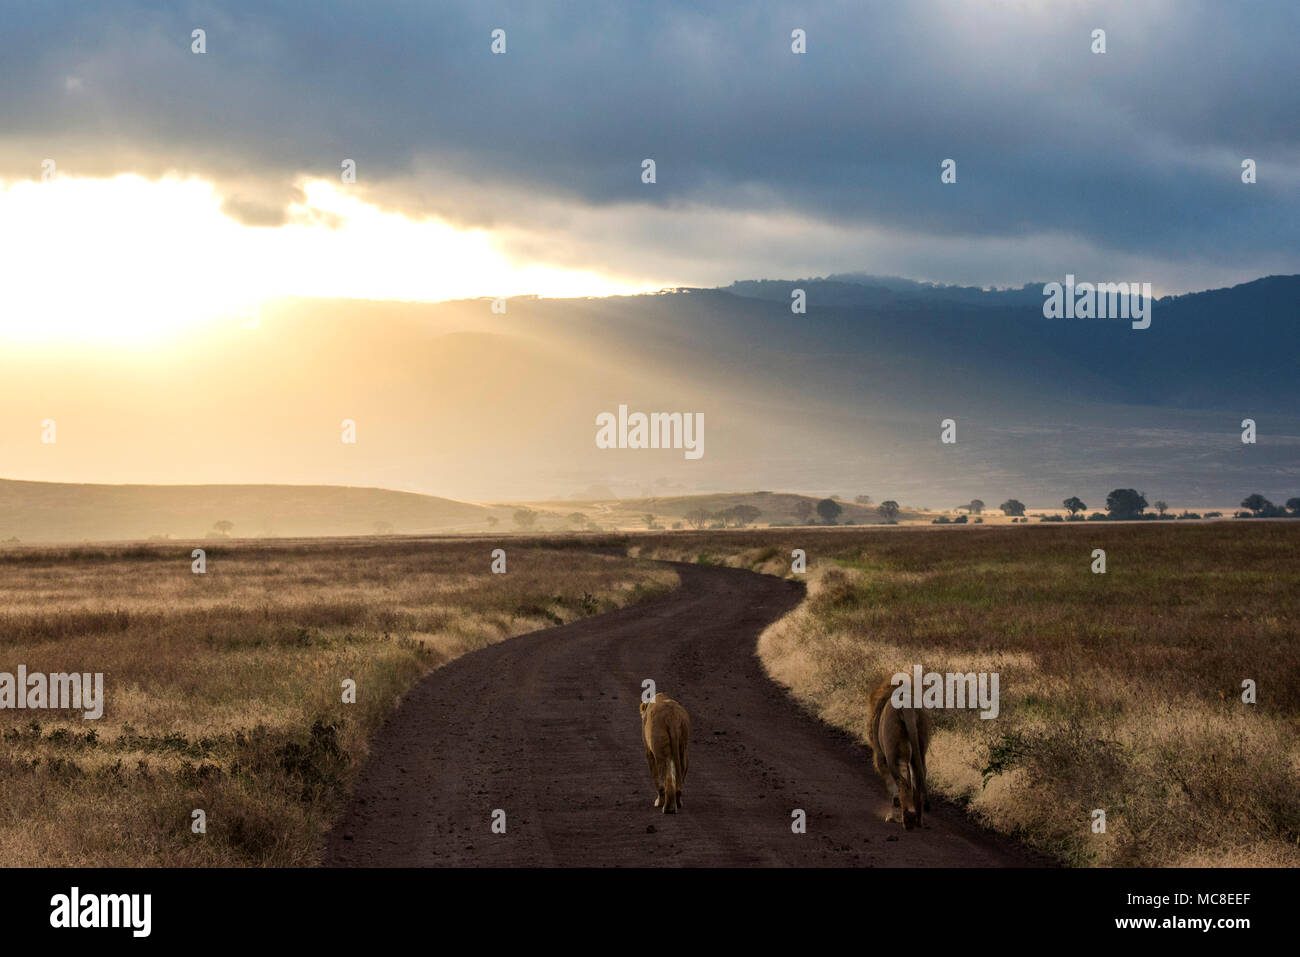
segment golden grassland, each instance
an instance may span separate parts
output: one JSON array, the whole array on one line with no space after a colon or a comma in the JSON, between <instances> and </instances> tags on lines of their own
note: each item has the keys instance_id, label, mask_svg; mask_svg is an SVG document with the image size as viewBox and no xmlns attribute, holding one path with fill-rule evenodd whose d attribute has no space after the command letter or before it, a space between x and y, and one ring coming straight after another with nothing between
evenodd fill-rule
<instances>
[{"instance_id":1,"label":"golden grassland","mask_svg":"<svg viewBox=\"0 0 1300 957\"><path fill-rule=\"evenodd\" d=\"M805 529L642 537L632 554L734 565L788 577L793 548L808 553L810 600L762 634L758 651L768 672L822 718L867 740L868 692L881 677L919 665L938 672L996 671L1000 676L1001 714L983 721L973 712L938 712L929 763L930 785L984 824L1076 866L1300 866L1300 522L1253 522L1019 526L1002 528L896 528L846 531ZM1242 703L1244 679L1258 683L1258 704ZM1106 550L1107 573L1091 573L1094 548ZM1105 834L1090 829L1095 808L1107 812Z\"/></svg>"},{"instance_id":2,"label":"golden grassland","mask_svg":"<svg viewBox=\"0 0 1300 957\"><path fill-rule=\"evenodd\" d=\"M449 659L494 641L632 603L675 586L675 573L639 559L660 558L737 566L789 577L792 549L807 552L810 599L763 634L758 650L768 672L824 720L866 738L867 696L878 677L919 664L932 671L997 671L1002 711L994 721L940 710L929 763L932 787L988 825L1074 865L1300 865L1300 522L766 529L552 539L367 539L210 543L207 575L192 575L187 545L0 548L0 671L103 671L107 690L104 718L89 722L67 712L0 710L0 865L310 865L317 861L321 836L339 811L372 736L414 681ZM509 574L489 574L490 549L507 548ZM1091 573L1093 548L1107 550L1107 574ZM1258 704L1241 702L1241 681L1258 682ZM190 832L190 811L206 811L207 834ZM343 678L357 681L357 703L341 702ZM1091 833L1092 810L1106 810L1106 834ZM585 550L629 552L634 562Z\"/></svg>"},{"instance_id":3,"label":"golden grassland","mask_svg":"<svg viewBox=\"0 0 1300 957\"><path fill-rule=\"evenodd\" d=\"M354 539L209 544L206 575L192 574L189 546L144 545L0 548L0 672L104 672L106 705L99 721L69 711L0 710L0 866L297 866L317 863L322 836L339 811L372 737L416 680L457 655L509 637L627 605L677 586L677 575L663 566L566 548L565 543L473 540ZM507 550L507 574L490 574L490 551L499 544ZM342 681L356 681L356 704L343 704ZM190 829L193 809L206 812L206 834Z\"/></svg>"}]
</instances>

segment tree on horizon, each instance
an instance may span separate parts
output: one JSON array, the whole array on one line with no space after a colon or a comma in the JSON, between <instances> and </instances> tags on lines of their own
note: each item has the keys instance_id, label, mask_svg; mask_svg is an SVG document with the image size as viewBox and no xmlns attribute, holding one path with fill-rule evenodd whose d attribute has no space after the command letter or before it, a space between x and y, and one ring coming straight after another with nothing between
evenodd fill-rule
<instances>
[{"instance_id":1,"label":"tree on horizon","mask_svg":"<svg viewBox=\"0 0 1300 957\"><path fill-rule=\"evenodd\" d=\"M704 529L708 524L711 518L711 514L707 510L702 507L697 507L686 514L686 521L693 527L697 529Z\"/></svg>"},{"instance_id":2,"label":"tree on horizon","mask_svg":"<svg viewBox=\"0 0 1300 957\"><path fill-rule=\"evenodd\" d=\"M1253 512L1256 516L1260 516L1274 509L1273 503L1259 493L1253 493L1245 498L1241 503L1241 507L1245 508Z\"/></svg>"},{"instance_id":3,"label":"tree on horizon","mask_svg":"<svg viewBox=\"0 0 1300 957\"><path fill-rule=\"evenodd\" d=\"M816 510L826 524L830 525L835 524L838 516L842 513L843 509L839 503L830 498L826 498L817 503Z\"/></svg>"},{"instance_id":4,"label":"tree on horizon","mask_svg":"<svg viewBox=\"0 0 1300 957\"><path fill-rule=\"evenodd\" d=\"M1148 503L1144 494L1130 488L1128 489L1115 489L1107 496L1106 507L1112 519L1122 519L1139 517L1147 507Z\"/></svg>"}]
</instances>

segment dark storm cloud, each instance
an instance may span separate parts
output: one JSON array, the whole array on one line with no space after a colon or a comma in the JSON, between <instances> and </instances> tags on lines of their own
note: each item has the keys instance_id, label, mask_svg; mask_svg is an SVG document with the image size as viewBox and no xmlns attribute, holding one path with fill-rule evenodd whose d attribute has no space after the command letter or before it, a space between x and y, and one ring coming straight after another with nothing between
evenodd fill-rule
<instances>
[{"instance_id":1,"label":"dark storm cloud","mask_svg":"<svg viewBox=\"0 0 1300 957\"><path fill-rule=\"evenodd\" d=\"M36 177L42 157L56 156L67 173L197 173L220 183L230 215L257 224L279 223L301 173L337 179L342 158L358 161L358 185L384 204L475 225L514 225L562 232L574 227L563 210L639 205L674 210L693 206L809 219L844 229L973 240L1058 236L1146 262L1201 258L1259 275L1300 254L1300 8L1292 3L736 3L355 3L259 3L46 4L7 14L0 45L6 76L0 103L0 176ZM957 159L958 185L939 184L940 161ZM642 158L658 162L657 186L640 184ZM1259 184L1241 184L1240 161L1258 161ZM490 54L490 31L507 30L508 53ZM790 31L807 30L808 54L791 54ZM190 54L190 32L207 30L207 54ZM1108 53L1090 53L1090 32L1106 29ZM640 235L663 233L662 226L637 225Z\"/></svg>"}]
</instances>

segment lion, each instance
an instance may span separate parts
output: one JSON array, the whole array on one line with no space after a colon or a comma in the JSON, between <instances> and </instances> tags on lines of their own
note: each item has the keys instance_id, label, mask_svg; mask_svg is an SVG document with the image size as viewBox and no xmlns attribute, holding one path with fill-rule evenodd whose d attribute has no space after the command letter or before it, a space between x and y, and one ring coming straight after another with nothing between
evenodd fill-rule
<instances>
[{"instance_id":1,"label":"lion","mask_svg":"<svg viewBox=\"0 0 1300 957\"><path fill-rule=\"evenodd\" d=\"M659 807L664 814L675 813L682 805L682 796L688 768L688 751L690 724L688 712L679 704L662 693L657 693L653 702L640 701L642 734L646 757L657 792L653 807Z\"/></svg>"},{"instance_id":2,"label":"lion","mask_svg":"<svg viewBox=\"0 0 1300 957\"><path fill-rule=\"evenodd\" d=\"M926 785L926 770L925 757L931 734L930 718L923 708L898 708L890 702L896 686L887 677L876 688L871 697L870 741L875 768L888 786L892 797L892 808L885 821L898 822L897 810L902 810L902 821L906 831L922 825L922 812L930 810Z\"/></svg>"}]
</instances>

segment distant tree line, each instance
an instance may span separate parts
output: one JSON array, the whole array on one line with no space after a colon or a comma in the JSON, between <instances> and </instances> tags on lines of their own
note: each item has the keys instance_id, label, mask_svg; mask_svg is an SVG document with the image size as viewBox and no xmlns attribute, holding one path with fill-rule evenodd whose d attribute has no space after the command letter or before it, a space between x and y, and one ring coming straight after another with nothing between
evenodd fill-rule
<instances>
[{"instance_id":1,"label":"distant tree line","mask_svg":"<svg viewBox=\"0 0 1300 957\"><path fill-rule=\"evenodd\" d=\"M837 525L844 509L837 494L813 503L807 499L800 499L793 507L793 514L800 524L813 524L814 514L823 525ZM876 512L884 523L895 523L901 508L896 501L887 500L876 506ZM871 495L856 495L853 503L865 507L871 506L872 501ZM845 524L855 524L851 521Z\"/></svg>"},{"instance_id":2,"label":"distant tree line","mask_svg":"<svg viewBox=\"0 0 1300 957\"><path fill-rule=\"evenodd\" d=\"M1223 517L1221 512L1213 511L1202 514L1186 511L1172 515L1167 503L1161 499L1149 504L1144 492L1130 488L1118 488L1111 491L1106 498L1105 512L1095 511L1086 520L1153 520L1214 518ZM1243 510L1234 514L1240 518L1263 517L1300 517L1300 497L1294 497L1287 500L1284 506L1275 505L1258 492L1245 497L1241 504ZM1067 520L1058 515L1038 515L1040 521L1083 521L1088 505L1076 495L1062 501L1062 506L1070 514ZM1007 516L1018 516L1020 521L1029 521L1024 517L1026 506L1016 499L1009 499L1000 507ZM1148 512L1148 508L1154 509L1155 514Z\"/></svg>"},{"instance_id":3,"label":"distant tree line","mask_svg":"<svg viewBox=\"0 0 1300 957\"><path fill-rule=\"evenodd\" d=\"M1149 503L1145 493L1131 488L1116 488L1106 496L1105 512L1097 511L1084 517L1089 507L1079 496L1071 496L1063 500L1062 505L1068 516L1040 514L1034 515L1042 522L1122 520L1179 520L1223 517L1221 512L1211 511L1203 515L1185 510L1174 515L1166 501L1159 500ZM1275 505L1261 494L1253 493L1240 502L1242 510L1233 514L1239 518L1300 517L1300 497L1289 498L1283 506ZM1010 497L999 506L1004 515L1011 517L1013 522L1028 522L1025 503ZM980 516L985 504L977 498L969 503L955 507L957 511L964 511L972 516ZM953 518L941 516L931 520L933 524L964 524L968 522L967 514ZM975 517L974 521L979 524L983 518Z\"/></svg>"},{"instance_id":4,"label":"distant tree line","mask_svg":"<svg viewBox=\"0 0 1300 957\"><path fill-rule=\"evenodd\" d=\"M749 505L738 505L712 512L700 507L693 510L687 514L686 519L691 526L698 529L708 528L743 527L753 523L762 513L760 509Z\"/></svg>"},{"instance_id":5,"label":"distant tree line","mask_svg":"<svg viewBox=\"0 0 1300 957\"><path fill-rule=\"evenodd\" d=\"M1288 499L1283 507L1275 505L1258 492L1245 497L1240 506L1249 511L1237 513L1237 517L1300 517L1300 497L1293 497Z\"/></svg>"},{"instance_id":6,"label":"distant tree line","mask_svg":"<svg viewBox=\"0 0 1300 957\"><path fill-rule=\"evenodd\" d=\"M1223 514L1214 510L1203 515L1185 510L1177 514L1170 513L1168 504L1161 499L1149 504L1145 493L1131 488L1116 488L1106 496L1105 512L1095 511L1085 517L1088 506L1079 496L1070 496L1061 502L1069 517L1034 513L1041 522L1220 518ZM743 528L752 524L763 514L759 508L742 504L713 511L698 507L686 514L685 523L696 529ZM1259 493L1252 493L1241 502L1242 510L1233 514L1239 518L1300 518L1300 497L1291 497L1282 505L1276 505ZM815 516L824 525L836 525L845 510L837 494L815 502L803 497L793 505L792 514L802 524L812 524ZM954 509L961 513L954 518L939 516L931 521L935 524L983 523L984 501L976 498ZM896 524L902 509L896 500L884 500L874 508L882 523ZM1018 499L1008 498L998 508L1014 522L1025 523L1027 506ZM523 531L533 530L542 514L520 507L512 516L515 524ZM599 528L585 513L574 512L564 518L574 528ZM216 522L210 536L228 536L234 523ZM647 529L660 529L655 514L646 513L642 518ZM376 534L390 534L393 526L387 522L374 522ZM853 500L858 506L869 507L872 501L871 496L859 495ZM498 522L494 515L486 519L494 527ZM672 528L682 528L682 522L674 522Z\"/></svg>"}]
</instances>

